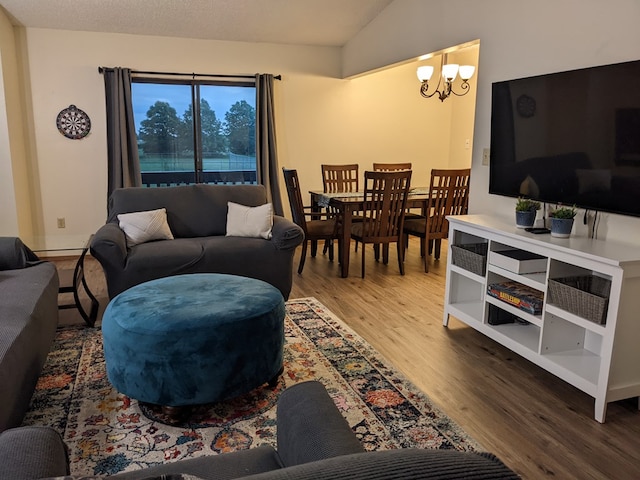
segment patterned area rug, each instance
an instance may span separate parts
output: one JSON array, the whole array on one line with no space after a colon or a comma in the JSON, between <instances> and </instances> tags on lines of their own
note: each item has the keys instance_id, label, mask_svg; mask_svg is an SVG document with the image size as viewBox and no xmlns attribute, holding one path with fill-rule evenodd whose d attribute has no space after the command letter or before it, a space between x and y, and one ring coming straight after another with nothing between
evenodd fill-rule
<instances>
[{"instance_id":1,"label":"patterned area rug","mask_svg":"<svg viewBox=\"0 0 640 480\"><path fill-rule=\"evenodd\" d=\"M266 386L232 401L197 407L187 422L173 426L146 417L136 401L114 391L106 377L100 329L79 327L59 329L53 350L49 356L24 423L28 425L50 425L61 433L69 447L72 475L106 475L178 460L254 447L265 443L275 445L276 433L275 405L279 394L289 385L313 379L322 382L367 450L413 447L440 449L481 450L480 446L377 353L373 348L314 298L288 300L286 322L285 369L278 386L271 390Z\"/></svg>"}]
</instances>

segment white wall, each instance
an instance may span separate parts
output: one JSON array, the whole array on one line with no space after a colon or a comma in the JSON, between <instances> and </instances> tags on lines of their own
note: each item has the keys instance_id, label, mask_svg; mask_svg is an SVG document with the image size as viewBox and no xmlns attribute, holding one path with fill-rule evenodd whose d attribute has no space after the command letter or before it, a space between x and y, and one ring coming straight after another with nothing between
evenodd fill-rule
<instances>
[{"instance_id":1,"label":"white wall","mask_svg":"<svg viewBox=\"0 0 640 480\"><path fill-rule=\"evenodd\" d=\"M347 81L339 79L340 53L337 48L320 48L181 39L160 37L63 31L44 29L27 29L28 74L33 114L32 130L40 181L35 190L41 197L42 212L40 216L41 229L36 240L38 247L55 248L82 245L86 238L105 222L106 214L107 161L104 88L103 77L98 72L98 66L124 66L139 70L233 74L253 74L260 71L283 75L283 82L276 82L277 98L278 133L282 138L280 152L282 164L302 169L301 176L311 177L304 172L309 156L313 157L327 139L318 133L323 128L340 139L344 133L342 115L336 110L333 92L340 89ZM81 140L69 140L58 132L55 123L58 111L73 104L89 114L92 124L91 134ZM66 229L58 229L56 218L66 218ZM73 54L66 48L60 45L73 45Z\"/></svg>"},{"instance_id":2,"label":"white wall","mask_svg":"<svg viewBox=\"0 0 640 480\"><path fill-rule=\"evenodd\" d=\"M333 145L335 159L326 163L359 163L361 172L372 167L373 162L390 163L412 162L412 186L428 186L431 168L468 168L471 164L471 149L465 149L465 139L473 139L473 117L475 106L475 85L468 96L449 99L442 102L435 97L425 99L420 94L420 84L416 75L417 65L437 64L436 72L440 70L440 55L428 61L422 62L414 60L352 79L345 90L345 101L340 108L348 123L349 144ZM477 62L477 46L470 55L471 59L475 56ZM430 91L436 89L437 79L435 79ZM348 150L349 156L340 155ZM458 127L454 130L452 124Z\"/></svg>"},{"instance_id":3,"label":"white wall","mask_svg":"<svg viewBox=\"0 0 640 480\"><path fill-rule=\"evenodd\" d=\"M341 79L341 50L336 48L320 48L65 31L34 29L23 30L25 41L23 56L26 67L26 111L35 175L30 191L31 209L24 214L35 226L33 248L79 247L105 221L107 175L105 109L103 77L98 73L98 66L125 66L136 70L236 74L266 72L282 75L283 81L275 83L279 165L297 169L304 189L322 189L320 163L358 163L362 173L374 162L412 162L414 166L414 185L427 185L430 168L471 165L471 150L464 150L464 138L472 138L475 92L463 98L441 102L435 98L426 100L420 96L415 61L351 79ZM58 112L72 104L90 114L92 132L82 140L70 140L58 133L55 122ZM450 136L452 122L457 125L459 138ZM57 228L57 218L65 218L66 229ZM73 55L59 45L74 45Z\"/></svg>"},{"instance_id":4,"label":"white wall","mask_svg":"<svg viewBox=\"0 0 640 480\"><path fill-rule=\"evenodd\" d=\"M488 167L481 165L482 149L490 145L490 84L496 81L604 64L640 59L640 31L637 27L640 16L640 3L636 0L613 0L606 2L591 0L540 0L533 2L516 2L509 0L460 0L453 3L442 0L396 0L344 48L343 74L351 75L414 57L426 51L433 51L477 39L481 44L478 75L478 90L475 125L470 209L474 212L495 212L506 217L513 216L513 200L488 194ZM640 219L603 213L598 237L636 242L640 231ZM585 229L579 221L574 228Z\"/></svg>"},{"instance_id":5,"label":"white wall","mask_svg":"<svg viewBox=\"0 0 640 480\"><path fill-rule=\"evenodd\" d=\"M15 191L13 183L13 171L12 164L9 160L0 162L0 235L5 236L16 236L18 233L17 212L15 206ZM8 117L6 105L6 96L4 83L0 83L0 158L5 159L11 159L10 140L8 126ZM0 77L2 77L5 69L2 61L3 57L3 53L0 49Z\"/></svg>"},{"instance_id":6,"label":"white wall","mask_svg":"<svg viewBox=\"0 0 640 480\"><path fill-rule=\"evenodd\" d=\"M18 236L19 232L23 232L26 237L30 237L32 231L29 212L31 203L29 193L29 164L26 152L26 139L24 134L23 107L21 103L21 75L17 52L17 46L12 26L3 12L0 8L0 80L0 148L0 236Z\"/></svg>"}]
</instances>

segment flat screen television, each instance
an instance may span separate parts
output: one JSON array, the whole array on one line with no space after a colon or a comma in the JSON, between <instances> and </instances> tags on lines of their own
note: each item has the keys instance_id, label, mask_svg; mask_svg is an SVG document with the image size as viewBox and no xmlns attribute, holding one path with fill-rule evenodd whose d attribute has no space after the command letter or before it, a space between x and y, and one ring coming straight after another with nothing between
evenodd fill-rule
<instances>
[{"instance_id":1,"label":"flat screen television","mask_svg":"<svg viewBox=\"0 0 640 480\"><path fill-rule=\"evenodd\" d=\"M492 95L489 193L514 197L522 196L553 204L575 205L589 210L609 212L640 217L640 61L627 62L492 83Z\"/></svg>"}]
</instances>

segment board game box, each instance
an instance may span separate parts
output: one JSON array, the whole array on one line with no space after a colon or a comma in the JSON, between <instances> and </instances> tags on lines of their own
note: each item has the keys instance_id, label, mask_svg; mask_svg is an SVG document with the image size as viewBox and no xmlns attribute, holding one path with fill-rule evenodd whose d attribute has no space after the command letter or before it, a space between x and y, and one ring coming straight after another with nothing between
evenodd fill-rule
<instances>
[{"instance_id":1,"label":"board game box","mask_svg":"<svg viewBox=\"0 0 640 480\"><path fill-rule=\"evenodd\" d=\"M543 299L543 293L532 288L516 282L504 282L491 284L486 288L489 295L517 308L533 315L539 315L542 313Z\"/></svg>"}]
</instances>

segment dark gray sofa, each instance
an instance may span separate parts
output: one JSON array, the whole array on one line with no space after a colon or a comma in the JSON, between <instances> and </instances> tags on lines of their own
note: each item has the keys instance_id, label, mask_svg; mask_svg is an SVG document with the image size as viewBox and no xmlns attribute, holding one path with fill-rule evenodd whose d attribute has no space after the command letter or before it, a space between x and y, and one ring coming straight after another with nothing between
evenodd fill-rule
<instances>
[{"instance_id":1,"label":"dark gray sofa","mask_svg":"<svg viewBox=\"0 0 640 480\"><path fill-rule=\"evenodd\" d=\"M57 304L59 281L55 266L48 262L40 262L34 254L17 237L0 237L0 432L20 424L27 409L38 378L54 339L58 320L58 308Z\"/></svg>"},{"instance_id":2,"label":"dark gray sofa","mask_svg":"<svg viewBox=\"0 0 640 480\"><path fill-rule=\"evenodd\" d=\"M517 475L491 454L436 450L405 449L371 452L365 451L321 384L317 382L304 382L289 388L282 393L277 405L277 449L266 446L219 455L190 459L111 476L115 480L157 479L172 480L192 478L208 480L244 479L248 480L323 479L395 479L399 480L422 479L466 479L475 480L520 479ZM26 427L0 433L0 457L6 460L0 463L0 478L27 479L62 476L68 473L64 444L56 432L46 427Z\"/></svg>"},{"instance_id":3,"label":"dark gray sofa","mask_svg":"<svg viewBox=\"0 0 640 480\"><path fill-rule=\"evenodd\" d=\"M91 242L91 254L101 263L106 277L109 298L133 286L147 281L172 275L191 273L224 273L250 277L265 281L278 288L287 300L292 286L292 264L295 248L303 242L304 235L301 229L288 219L275 215L271 239L226 236L227 201L253 207L267 203L266 190L262 185L199 185L153 188L128 188L115 190L110 197L107 223L98 230ZM125 235L118 225L117 214L152 210L166 208L167 218L174 240L151 241L128 248Z\"/></svg>"}]
</instances>

